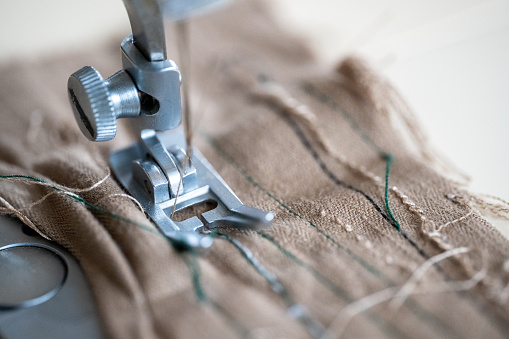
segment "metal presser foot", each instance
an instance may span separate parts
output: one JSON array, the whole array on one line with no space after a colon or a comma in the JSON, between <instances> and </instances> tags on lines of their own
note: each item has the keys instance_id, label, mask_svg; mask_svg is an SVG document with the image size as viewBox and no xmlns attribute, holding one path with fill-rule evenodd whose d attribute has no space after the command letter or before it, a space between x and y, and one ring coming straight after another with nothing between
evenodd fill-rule
<instances>
[{"instance_id":1,"label":"metal presser foot","mask_svg":"<svg viewBox=\"0 0 509 339\"><path fill-rule=\"evenodd\" d=\"M86 66L71 75L68 82L68 94L75 117L82 132L92 141L104 141L113 139L116 133L116 118L130 118L136 129L141 131L140 140L134 145L111 154L110 163L116 177L132 196L137 199L160 230L177 244L186 249L203 249L209 247L213 241L203 234L216 227L227 227L247 229L260 229L270 226L274 216L272 212L268 212L243 205L215 170L197 149L192 149L190 160L185 152L189 150L181 123L182 118L180 89L181 75L175 63L166 58L163 17L157 0L124 0L134 35L127 37L121 44L123 69L105 80L93 67ZM186 220L176 221L173 214L204 203L216 207Z\"/></svg>"}]
</instances>

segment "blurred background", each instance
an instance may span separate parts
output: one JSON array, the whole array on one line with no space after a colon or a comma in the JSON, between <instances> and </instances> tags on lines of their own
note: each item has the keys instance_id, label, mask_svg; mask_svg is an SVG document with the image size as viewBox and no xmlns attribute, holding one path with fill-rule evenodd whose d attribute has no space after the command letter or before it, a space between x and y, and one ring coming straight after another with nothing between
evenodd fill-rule
<instances>
[{"instance_id":1,"label":"blurred background","mask_svg":"<svg viewBox=\"0 0 509 339\"><path fill-rule=\"evenodd\" d=\"M435 147L439 149L460 168L472 177L471 189L475 192L489 193L509 199L509 181L505 176L509 171L509 104L509 1L457 0L367 0L351 1L329 0L271 0L265 2L273 8L278 18L288 29L306 38L323 62L334 63L345 55L353 53L364 56L381 72L387 76L415 110ZM72 50L86 49L102 40L130 34L129 22L121 0L28 0L16 1L0 0L0 30L3 34L0 52L0 62L49 57L54 53L62 54ZM509 230L502 229L507 236Z\"/></svg>"}]
</instances>

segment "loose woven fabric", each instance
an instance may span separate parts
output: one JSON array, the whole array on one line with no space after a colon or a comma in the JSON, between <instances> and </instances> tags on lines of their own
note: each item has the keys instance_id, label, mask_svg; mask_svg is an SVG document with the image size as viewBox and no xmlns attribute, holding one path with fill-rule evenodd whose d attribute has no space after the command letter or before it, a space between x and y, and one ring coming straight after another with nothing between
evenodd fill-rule
<instances>
[{"instance_id":1,"label":"loose woven fabric","mask_svg":"<svg viewBox=\"0 0 509 339\"><path fill-rule=\"evenodd\" d=\"M85 64L93 65L104 74L113 74L119 67L118 40L82 53L19 65L0 66L0 211L15 215L42 234L69 249L81 263L93 291L106 335L115 338L224 337L303 338L312 336L373 337L442 337L503 338L509 333L509 242L476 211L479 200L440 173L451 168L436 159L405 105L387 83L356 58L345 59L336 69L326 69L316 62L303 43L276 25L260 3L239 1L229 8L191 23L192 84L196 145L245 204L276 213L272 228L259 232L220 229L209 252L198 256L177 252L124 193L113 177L88 190L108 174L108 153L137 140L123 123L114 142L95 144L82 137L68 104L65 87L68 75Z\"/></svg>"}]
</instances>

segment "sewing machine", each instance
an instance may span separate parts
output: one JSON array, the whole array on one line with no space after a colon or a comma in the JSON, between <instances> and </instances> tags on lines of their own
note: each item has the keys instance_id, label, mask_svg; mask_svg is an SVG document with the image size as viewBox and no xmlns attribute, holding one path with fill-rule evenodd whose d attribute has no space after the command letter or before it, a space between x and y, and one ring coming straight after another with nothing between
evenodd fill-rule
<instances>
[{"instance_id":1,"label":"sewing machine","mask_svg":"<svg viewBox=\"0 0 509 339\"><path fill-rule=\"evenodd\" d=\"M92 66L86 66L71 75L68 82L68 96L77 122L84 135L91 141L105 141L113 139L116 133L116 119L129 118L140 133L139 141L130 147L110 154L110 163L115 177L140 204L158 228L174 245L184 250L202 251L211 246L213 239L206 234L216 227L229 227L249 229L260 229L270 226L274 214L243 205L202 154L192 146L188 86L184 86L183 100L185 126L182 127L181 82L186 85L187 58L186 18L222 2L217 0L160 2L156 0L124 0L134 34L124 39L121 45L123 69L105 80ZM3 217L0 232L0 275L7 278L0 281L2 296L0 303L0 335L8 338L41 336L46 337L97 338L102 334L86 280L77 262L64 248L44 239L16 220ZM179 34L181 58L181 71L173 61L167 59L164 29L164 16L169 17L175 24ZM175 221L174 213L208 202L214 208L185 220Z\"/></svg>"},{"instance_id":2,"label":"sewing machine","mask_svg":"<svg viewBox=\"0 0 509 339\"><path fill-rule=\"evenodd\" d=\"M189 87L184 85L184 129L181 125L182 117L180 83L186 84L187 57L186 18L209 2L203 1L176 2L167 10L170 18L177 22L181 60L183 64L183 76L174 62L166 58L166 51L163 16L157 0L147 1L125 0L134 35L125 38L121 45L123 69L105 80L92 66L86 66L71 75L68 84L68 92L74 114L82 132L90 141L105 141L113 139L116 133L116 118L130 118L136 129L141 130L139 143L110 155L110 163L116 177L124 187L141 205L161 231L178 246L191 249L203 249L211 246L211 238L202 235L216 226L257 229L269 226L274 214L243 205L199 151L193 148L191 141L192 133L188 95ZM182 221L172 219L174 213L205 202L211 202L216 208Z\"/></svg>"}]
</instances>

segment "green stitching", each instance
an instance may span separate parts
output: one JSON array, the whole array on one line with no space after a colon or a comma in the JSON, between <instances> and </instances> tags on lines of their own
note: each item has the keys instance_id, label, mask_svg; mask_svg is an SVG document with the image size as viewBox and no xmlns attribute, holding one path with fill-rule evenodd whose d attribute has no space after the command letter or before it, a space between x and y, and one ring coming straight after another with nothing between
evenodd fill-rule
<instances>
[{"instance_id":1,"label":"green stitching","mask_svg":"<svg viewBox=\"0 0 509 339\"><path fill-rule=\"evenodd\" d=\"M331 291L335 294L348 301L353 300L353 296L336 285L326 277L319 273L314 268L307 264L290 252L284 248L274 239L268 235L259 231L254 231L259 235L270 242L287 257L302 267L313 276L321 283Z\"/></svg>"},{"instance_id":2,"label":"green stitching","mask_svg":"<svg viewBox=\"0 0 509 339\"><path fill-rule=\"evenodd\" d=\"M255 187L257 187L291 214L301 219L306 221L321 234L331 241L348 254L363 267L387 284L392 286L393 282L377 269L366 262L356 254L349 249L341 245L314 224L297 213L292 210L281 201L259 184L239 165L226 153L223 151L213 137L203 132L199 135L207 140L214 150L224 158L227 162L238 170L245 178L249 182ZM451 333L449 328L444 324L433 316L428 314L427 310L423 309L420 305L409 299L407 302L411 308L417 312L421 316L432 322L438 328L442 331L446 330L449 333ZM453 331L452 334L456 335Z\"/></svg>"},{"instance_id":3,"label":"green stitching","mask_svg":"<svg viewBox=\"0 0 509 339\"><path fill-rule=\"evenodd\" d=\"M338 107L337 103L324 93L318 91L315 86L309 83L304 83L302 86L305 92L319 100L321 102L325 104L341 115L344 119L350 126L354 132L358 134L365 143L369 146L382 158L385 156L386 152L384 152L358 124L353 117L339 107Z\"/></svg>"},{"instance_id":4,"label":"green stitching","mask_svg":"<svg viewBox=\"0 0 509 339\"><path fill-rule=\"evenodd\" d=\"M230 235L221 232L217 232L216 235L221 237L225 239L233 245L250 265L261 275L265 278L271 287L275 290L279 290L282 297L286 303L290 305L296 303L290 295L289 295L287 290L278 282L273 274L267 271L262 270L259 264L256 264L253 260L253 258L249 257L245 252L234 240ZM275 285L279 285L276 288Z\"/></svg>"},{"instance_id":5,"label":"green stitching","mask_svg":"<svg viewBox=\"0 0 509 339\"><path fill-rule=\"evenodd\" d=\"M388 198L388 189L389 169L391 164L394 159L393 155L382 150L358 124L349 114L340 108L334 100L324 93L319 91L315 86L309 83L304 83L302 87L306 93L327 105L333 110L341 115L350 126L354 132L358 134L361 138L378 156L386 161L386 172L385 195L385 204L389 215L398 227L398 231L401 231L401 227L399 223L395 218L390 209ZM428 314L426 310L421 308L420 305L408 299L407 303L421 316L435 323L442 331L445 330L451 330L433 316ZM455 332L451 333L457 336Z\"/></svg>"},{"instance_id":6,"label":"green stitching","mask_svg":"<svg viewBox=\"0 0 509 339\"><path fill-rule=\"evenodd\" d=\"M237 322L218 304L207 297L201 283L201 272L197 258L197 253L184 253L179 250L180 246L175 240L171 239L154 229L130 219L103 209L98 206L93 204L81 197L67 192L55 186L47 186L53 189L64 193L69 197L83 204L90 209L110 217L114 219L137 227L150 233L161 237L168 241L184 260L189 270L195 293L198 300L200 302L210 306L221 314L229 326L242 338L248 337L248 331L242 325ZM41 179L30 176L22 175L0 175L0 179L22 178L45 184L49 184L47 182ZM217 231L213 231L209 236L213 237Z\"/></svg>"},{"instance_id":7,"label":"green stitching","mask_svg":"<svg viewBox=\"0 0 509 339\"><path fill-rule=\"evenodd\" d=\"M280 283L275 274L269 271L256 259L252 253L247 253L248 249L236 240L227 234L219 232L215 233L220 237L225 239L235 247L249 264L267 281L272 290L280 296L286 304L288 308L288 312L305 327L312 337L322 337L324 336L329 337L327 330L322 324L311 317L303 306L296 302L285 287ZM299 309L298 313L292 315L292 310Z\"/></svg>"},{"instance_id":8,"label":"green stitching","mask_svg":"<svg viewBox=\"0 0 509 339\"><path fill-rule=\"evenodd\" d=\"M287 257L298 265L305 269L309 273L320 283L337 296L348 302L351 302L356 299L349 293L338 286L333 282L297 257L292 253L283 247L273 238L266 234L259 231L254 231L259 235L271 243L281 252ZM388 330L392 334L401 337L406 337L391 323L386 321L380 317L373 311L367 311L369 318L376 323L381 324L382 327Z\"/></svg>"},{"instance_id":9,"label":"green stitching","mask_svg":"<svg viewBox=\"0 0 509 339\"><path fill-rule=\"evenodd\" d=\"M244 338L249 337L249 331L237 321L228 314L224 308L214 301L208 298L203 288L201 281L201 273L200 266L198 260L199 256L197 252L193 251L188 253L183 254L184 260L189 270L193 284L194 291L197 298L199 302L211 307L216 311L221 314L226 323L239 337ZM211 236L215 235L214 231Z\"/></svg>"},{"instance_id":10,"label":"green stitching","mask_svg":"<svg viewBox=\"0 0 509 339\"><path fill-rule=\"evenodd\" d=\"M173 246L174 241L168 238L149 226L145 225L124 217L103 209L98 206L91 203L79 196L65 191L57 187L53 186L47 186L57 191L65 193L65 195L83 204L90 209L94 210L102 214L106 215L115 219L121 221L134 225L144 230L149 232L163 237L169 241ZM30 176L22 175L0 175L0 179L22 178L45 184L49 184L47 182L41 179Z\"/></svg>"},{"instance_id":11,"label":"green stitching","mask_svg":"<svg viewBox=\"0 0 509 339\"><path fill-rule=\"evenodd\" d=\"M399 223L396 219L390 207L388 196L389 177L390 165L391 165L393 161L393 157L391 154L387 154L386 157L386 166L385 187L385 203L387 211L391 219L393 220L397 227L398 231L402 232L401 231L401 227Z\"/></svg>"},{"instance_id":12,"label":"green stitching","mask_svg":"<svg viewBox=\"0 0 509 339\"><path fill-rule=\"evenodd\" d=\"M391 210L388 197L389 168L394 158L392 154L384 152L356 122L348 113L338 107L335 101L330 98L326 94L319 91L312 84L306 83L303 86L304 91L313 97L314 97L334 110L334 111L339 113L347 122L355 133L357 133L365 143L369 146L377 153L380 158L386 160L386 172L385 195L385 201L386 209L391 219L396 225L399 232L401 232L401 227Z\"/></svg>"},{"instance_id":13,"label":"green stitching","mask_svg":"<svg viewBox=\"0 0 509 339\"><path fill-rule=\"evenodd\" d=\"M199 264L197 260L197 254L193 250L192 252L184 255L184 260L190 272L196 296L198 301L206 303L209 301L202 287L201 282L201 272Z\"/></svg>"},{"instance_id":14,"label":"green stitching","mask_svg":"<svg viewBox=\"0 0 509 339\"><path fill-rule=\"evenodd\" d=\"M344 251L362 266L385 282L389 282L378 270L349 249L343 246L311 221L305 218L293 210L259 184L239 165L227 154L223 151L212 137L208 135L203 136L209 141L211 145L218 153L222 155L224 159L238 170L249 182L262 191L275 201L289 213L309 223L309 225L316 229L319 233L334 244L339 248Z\"/></svg>"}]
</instances>

